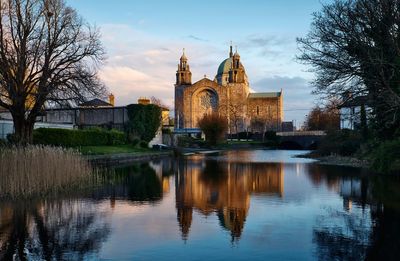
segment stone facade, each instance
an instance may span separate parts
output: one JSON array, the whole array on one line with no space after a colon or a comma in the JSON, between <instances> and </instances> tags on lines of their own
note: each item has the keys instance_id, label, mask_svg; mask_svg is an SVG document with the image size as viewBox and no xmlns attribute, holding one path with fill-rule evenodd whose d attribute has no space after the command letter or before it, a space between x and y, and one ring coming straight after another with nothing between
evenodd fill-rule
<instances>
[{"instance_id":1,"label":"stone facade","mask_svg":"<svg viewBox=\"0 0 400 261\"><path fill-rule=\"evenodd\" d=\"M229 126L229 133L234 133L248 130L256 132L262 132L268 130L273 130L280 131L283 118L283 95L282 91L278 92L258 93L250 93L250 89L248 79L243 65L240 60L240 56L237 51L233 54L231 45L230 49L229 58L225 59L219 66L217 74L213 81L205 77L197 82L192 84L192 75L185 52L181 57L176 75L175 94L175 129L189 129L198 128L198 121L206 114L213 113L217 113L227 118Z\"/></svg>"}]
</instances>

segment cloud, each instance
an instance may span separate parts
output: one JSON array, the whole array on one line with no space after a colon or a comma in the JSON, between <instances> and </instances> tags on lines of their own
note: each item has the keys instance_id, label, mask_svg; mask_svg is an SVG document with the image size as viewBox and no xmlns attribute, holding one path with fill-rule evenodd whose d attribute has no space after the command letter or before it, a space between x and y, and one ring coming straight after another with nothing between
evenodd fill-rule
<instances>
[{"instance_id":1,"label":"cloud","mask_svg":"<svg viewBox=\"0 0 400 261\"><path fill-rule=\"evenodd\" d=\"M314 105L318 97L311 95L312 87L307 79L300 77L296 77L280 76L274 75L276 76L266 77L259 80L252 85L252 87L255 91L260 92L271 90L283 90L285 120L288 121L297 120L298 125L304 122L305 116Z\"/></svg>"},{"instance_id":2,"label":"cloud","mask_svg":"<svg viewBox=\"0 0 400 261\"><path fill-rule=\"evenodd\" d=\"M259 55L264 56L268 56L271 58L276 58L285 56L289 53L291 53L287 51L295 49L296 42L294 37L290 36L274 34L268 35L270 34L253 34L248 36L247 36L245 40L240 42L239 43L240 48L246 50L250 50L257 53Z\"/></svg>"},{"instance_id":3,"label":"cloud","mask_svg":"<svg viewBox=\"0 0 400 261\"><path fill-rule=\"evenodd\" d=\"M161 99L167 105L173 109L175 75L179 59L182 54L182 48L186 49L186 54L192 73L192 83L201 80L205 73L209 79L214 79L218 66L228 55L229 48L226 42L204 41L193 34L188 37L175 36L177 38L151 34L132 26L121 24L106 24L101 26L102 41L106 48L108 57L106 65L101 68L100 76L110 91L114 93L117 105L124 105L136 102L139 97L149 97L154 96ZM278 91L282 88L284 92L285 120L295 119L299 122L303 121L307 110L297 110L311 108L315 97L310 95L311 89L308 83L307 74L302 73L299 65L294 62L294 50L292 45L296 42L289 37L282 36L257 35L253 34L240 41L239 49L252 89L259 92Z\"/></svg>"},{"instance_id":4,"label":"cloud","mask_svg":"<svg viewBox=\"0 0 400 261\"><path fill-rule=\"evenodd\" d=\"M188 38L191 39L198 41L207 42L208 40L192 35L189 35Z\"/></svg>"},{"instance_id":5,"label":"cloud","mask_svg":"<svg viewBox=\"0 0 400 261\"><path fill-rule=\"evenodd\" d=\"M218 57L219 49L212 45L203 41L193 41L189 39L184 40L180 39L171 39L153 35L124 24L106 24L101 26L102 38L103 43L106 47L108 58L106 65L100 69L100 76L110 91L114 93L117 105L125 105L131 103L136 102L139 97L148 97L155 96L163 101L167 105L173 108L175 75L180 57L182 53L182 48L185 47L193 75L192 78L193 82L202 79L204 74L206 74L213 79L217 69L218 63L218 59L211 60L211 57Z\"/></svg>"}]
</instances>

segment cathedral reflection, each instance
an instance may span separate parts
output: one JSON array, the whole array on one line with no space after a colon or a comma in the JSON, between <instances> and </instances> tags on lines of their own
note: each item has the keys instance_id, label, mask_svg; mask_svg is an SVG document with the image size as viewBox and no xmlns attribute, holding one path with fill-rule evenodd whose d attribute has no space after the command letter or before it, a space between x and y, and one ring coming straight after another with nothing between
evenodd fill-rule
<instances>
[{"instance_id":1,"label":"cathedral reflection","mask_svg":"<svg viewBox=\"0 0 400 261\"><path fill-rule=\"evenodd\" d=\"M216 213L222 227L230 232L232 241L238 240L241 236L249 209L250 205L250 196L253 194L268 194L279 197L283 197L284 183L284 173L282 164L251 163L225 162L219 162L215 160L205 160L199 157L179 160L177 172L175 176L176 201L177 217L184 241L188 238L194 210L206 216Z\"/></svg>"}]
</instances>

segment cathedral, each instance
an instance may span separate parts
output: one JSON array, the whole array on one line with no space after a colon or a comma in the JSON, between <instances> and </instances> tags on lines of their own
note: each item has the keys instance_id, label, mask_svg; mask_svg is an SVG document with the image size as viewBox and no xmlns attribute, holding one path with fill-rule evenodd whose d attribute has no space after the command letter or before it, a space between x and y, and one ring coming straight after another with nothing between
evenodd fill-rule
<instances>
[{"instance_id":1,"label":"cathedral","mask_svg":"<svg viewBox=\"0 0 400 261\"><path fill-rule=\"evenodd\" d=\"M198 128L198 122L205 114L214 113L218 113L228 119L229 133L234 133L246 131L257 132L261 132L269 130L280 131L283 118L283 95L282 90L278 92L251 93L247 75L238 52L233 53L232 46L230 46L229 57L220 64L214 80L209 79L205 77L197 82L192 83L192 75L188 61L184 51L182 54L176 75L175 94L175 129L193 129Z\"/></svg>"}]
</instances>

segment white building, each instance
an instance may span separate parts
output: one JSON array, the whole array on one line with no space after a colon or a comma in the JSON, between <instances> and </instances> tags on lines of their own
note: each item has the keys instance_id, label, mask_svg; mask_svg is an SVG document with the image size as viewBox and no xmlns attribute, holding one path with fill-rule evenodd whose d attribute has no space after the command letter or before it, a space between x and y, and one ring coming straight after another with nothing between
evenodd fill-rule
<instances>
[{"instance_id":1,"label":"white building","mask_svg":"<svg viewBox=\"0 0 400 261\"><path fill-rule=\"evenodd\" d=\"M368 120L368 116L371 112L371 108L367 105L368 103L367 96L359 96L350 99L346 101L340 106L339 105L340 113L340 128L343 129L349 129L354 130L359 128L361 124L361 109L363 105L365 108L367 118Z\"/></svg>"}]
</instances>

